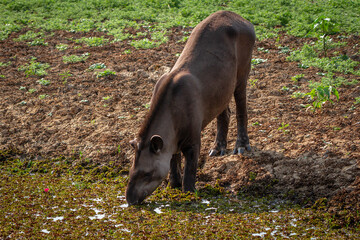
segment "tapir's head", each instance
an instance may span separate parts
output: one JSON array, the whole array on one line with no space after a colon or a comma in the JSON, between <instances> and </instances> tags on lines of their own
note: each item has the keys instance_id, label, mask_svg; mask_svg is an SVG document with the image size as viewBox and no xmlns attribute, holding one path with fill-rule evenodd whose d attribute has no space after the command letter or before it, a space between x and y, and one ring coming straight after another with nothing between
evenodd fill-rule
<instances>
[{"instance_id":1,"label":"tapir's head","mask_svg":"<svg viewBox=\"0 0 360 240\"><path fill-rule=\"evenodd\" d=\"M129 180L126 192L126 199L129 205L139 204L157 188L168 174L170 167L171 154L168 149L161 136L157 135L152 135L147 141L142 140L140 141L136 139L130 142L135 149L135 159L129 173Z\"/></svg>"}]
</instances>

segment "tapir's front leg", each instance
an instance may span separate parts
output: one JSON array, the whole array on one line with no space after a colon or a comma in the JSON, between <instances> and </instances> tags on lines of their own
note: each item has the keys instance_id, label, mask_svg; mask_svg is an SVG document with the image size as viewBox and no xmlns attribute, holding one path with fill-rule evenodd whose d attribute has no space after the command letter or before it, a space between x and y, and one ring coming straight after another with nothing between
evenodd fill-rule
<instances>
[{"instance_id":1,"label":"tapir's front leg","mask_svg":"<svg viewBox=\"0 0 360 240\"><path fill-rule=\"evenodd\" d=\"M184 149L183 153L185 157L184 174L183 177L183 190L184 192L188 191L193 192L195 191L195 186L196 178L197 166L200 149L200 142L197 144L191 145L191 146Z\"/></svg>"},{"instance_id":2,"label":"tapir's front leg","mask_svg":"<svg viewBox=\"0 0 360 240\"><path fill-rule=\"evenodd\" d=\"M178 153L173 155L170 163L170 177L169 175L170 186L173 188L180 188L182 187L181 172L181 153Z\"/></svg>"}]
</instances>

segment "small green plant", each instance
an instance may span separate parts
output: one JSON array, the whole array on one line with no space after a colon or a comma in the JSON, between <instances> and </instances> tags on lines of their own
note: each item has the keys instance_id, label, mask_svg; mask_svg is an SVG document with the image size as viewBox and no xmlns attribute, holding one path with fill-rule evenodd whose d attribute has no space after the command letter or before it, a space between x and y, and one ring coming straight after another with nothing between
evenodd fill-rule
<instances>
[{"instance_id":1,"label":"small green plant","mask_svg":"<svg viewBox=\"0 0 360 240\"><path fill-rule=\"evenodd\" d=\"M50 85L51 81L49 80L47 80L43 78L42 78L36 82L38 82L38 83L44 86L46 86Z\"/></svg>"},{"instance_id":2,"label":"small green plant","mask_svg":"<svg viewBox=\"0 0 360 240\"><path fill-rule=\"evenodd\" d=\"M258 79L249 79L249 80L251 87L255 87L255 86L258 81Z\"/></svg>"},{"instance_id":3,"label":"small green plant","mask_svg":"<svg viewBox=\"0 0 360 240\"><path fill-rule=\"evenodd\" d=\"M2 75L1 73L0 78L5 78L5 75Z\"/></svg>"},{"instance_id":4,"label":"small green plant","mask_svg":"<svg viewBox=\"0 0 360 240\"><path fill-rule=\"evenodd\" d=\"M257 65L263 63L267 61L267 59L255 58L254 59L253 58L251 62L252 64L253 65Z\"/></svg>"},{"instance_id":5,"label":"small green plant","mask_svg":"<svg viewBox=\"0 0 360 240\"><path fill-rule=\"evenodd\" d=\"M137 49L149 49L157 47L160 45L158 42L150 40L147 38L143 38L145 39L138 40L134 40L130 42L130 45L136 48Z\"/></svg>"},{"instance_id":6,"label":"small green plant","mask_svg":"<svg viewBox=\"0 0 360 240\"><path fill-rule=\"evenodd\" d=\"M49 43L45 42L45 39L39 38L38 39L34 39L34 40L28 43L28 45L33 46L48 46L48 44Z\"/></svg>"},{"instance_id":7,"label":"small green plant","mask_svg":"<svg viewBox=\"0 0 360 240\"><path fill-rule=\"evenodd\" d=\"M96 64L92 64L89 68L90 70L101 69L105 69L106 67L107 66L103 63L94 63Z\"/></svg>"},{"instance_id":8,"label":"small green plant","mask_svg":"<svg viewBox=\"0 0 360 240\"><path fill-rule=\"evenodd\" d=\"M281 131L285 134L289 132L289 130L285 128L288 128L289 126L289 124L284 124L286 123L282 122L280 128L279 126L278 131Z\"/></svg>"},{"instance_id":9,"label":"small green plant","mask_svg":"<svg viewBox=\"0 0 360 240\"><path fill-rule=\"evenodd\" d=\"M0 67L6 67L10 65L12 63L10 61L6 63L2 62L0 62Z\"/></svg>"},{"instance_id":10,"label":"small green plant","mask_svg":"<svg viewBox=\"0 0 360 240\"><path fill-rule=\"evenodd\" d=\"M126 50L125 49L123 53L126 54L131 54L133 52L129 49Z\"/></svg>"},{"instance_id":11,"label":"small green plant","mask_svg":"<svg viewBox=\"0 0 360 240\"><path fill-rule=\"evenodd\" d=\"M28 63L19 67L18 70L20 71L24 71L26 76L26 77L31 76L39 76L41 77L47 75L46 68L47 70L50 66L49 64L45 63L40 63L35 61L36 59L34 56L30 61L30 63Z\"/></svg>"},{"instance_id":12,"label":"small green plant","mask_svg":"<svg viewBox=\"0 0 360 240\"><path fill-rule=\"evenodd\" d=\"M279 53L287 54L290 53L290 48L286 46L282 47L284 46L279 46L278 49L279 49Z\"/></svg>"},{"instance_id":13,"label":"small green plant","mask_svg":"<svg viewBox=\"0 0 360 240\"><path fill-rule=\"evenodd\" d=\"M112 71L108 69L107 69L102 72L98 72L96 75L97 78L100 78L109 76L116 75L116 72L114 71Z\"/></svg>"},{"instance_id":14,"label":"small green plant","mask_svg":"<svg viewBox=\"0 0 360 240\"><path fill-rule=\"evenodd\" d=\"M360 104L360 97L355 97L355 100L354 105Z\"/></svg>"},{"instance_id":15,"label":"small green plant","mask_svg":"<svg viewBox=\"0 0 360 240\"><path fill-rule=\"evenodd\" d=\"M90 55L89 53L85 53L79 56L75 55L63 56L63 62L66 63L73 63L82 62L86 60L89 56Z\"/></svg>"},{"instance_id":16,"label":"small green plant","mask_svg":"<svg viewBox=\"0 0 360 240\"><path fill-rule=\"evenodd\" d=\"M62 78L63 84L66 84L69 77L70 77L73 75L69 72L71 71L66 71L64 72L59 74Z\"/></svg>"},{"instance_id":17,"label":"small green plant","mask_svg":"<svg viewBox=\"0 0 360 240\"><path fill-rule=\"evenodd\" d=\"M279 90L284 91L289 91L291 89L289 87L285 86L284 86Z\"/></svg>"},{"instance_id":18,"label":"small green plant","mask_svg":"<svg viewBox=\"0 0 360 240\"><path fill-rule=\"evenodd\" d=\"M258 51L266 53L270 52L269 51L269 49L265 49L264 47L258 47Z\"/></svg>"},{"instance_id":19,"label":"small green plant","mask_svg":"<svg viewBox=\"0 0 360 240\"><path fill-rule=\"evenodd\" d=\"M297 92L293 92L291 96L293 98L304 98L306 94L298 91Z\"/></svg>"},{"instance_id":20,"label":"small green plant","mask_svg":"<svg viewBox=\"0 0 360 240\"><path fill-rule=\"evenodd\" d=\"M318 39L318 41L322 41L323 45L323 48L324 56L327 57L327 49L328 49L326 44L327 40L326 37L331 34L335 33L339 31L339 29L336 23L334 23L330 18L323 16L321 16L316 19L315 20L312 25L312 30L315 34Z\"/></svg>"},{"instance_id":21,"label":"small green plant","mask_svg":"<svg viewBox=\"0 0 360 240\"><path fill-rule=\"evenodd\" d=\"M39 99L43 100L44 99L50 96L46 94L41 94L43 95L39 95Z\"/></svg>"},{"instance_id":22,"label":"small green plant","mask_svg":"<svg viewBox=\"0 0 360 240\"><path fill-rule=\"evenodd\" d=\"M90 37L88 38L84 37L80 39L75 40L76 43L84 43L88 46L93 47L102 46L109 42L109 39L107 39L102 36L103 37Z\"/></svg>"},{"instance_id":23,"label":"small green plant","mask_svg":"<svg viewBox=\"0 0 360 240\"><path fill-rule=\"evenodd\" d=\"M112 97L110 96L106 96L102 98L104 101L110 100Z\"/></svg>"},{"instance_id":24,"label":"small green plant","mask_svg":"<svg viewBox=\"0 0 360 240\"><path fill-rule=\"evenodd\" d=\"M36 92L38 90L36 89L32 88L27 91L30 93L30 94Z\"/></svg>"},{"instance_id":25,"label":"small green plant","mask_svg":"<svg viewBox=\"0 0 360 240\"><path fill-rule=\"evenodd\" d=\"M333 103L332 98L331 100L331 95L334 95L338 101L339 99L339 94L336 88L332 86L327 85L327 86L320 85L315 88L314 88L309 92L304 95L310 96L313 101L313 110L315 113L316 109L321 109L323 104L328 101L332 103Z\"/></svg>"},{"instance_id":26,"label":"small green plant","mask_svg":"<svg viewBox=\"0 0 360 240\"><path fill-rule=\"evenodd\" d=\"M28 31L24 34L21 35L17 38L13 40L16 41L26 41L33 40L37 38L40 38L44 36L44 33L42 32L36 32L29 30L31 31Z\"/></svg>"},{"instance_id":27,"label":"small green plant","mask_svg":"<svg viewBox=\"0 0 360 240\"><path fill-rule=\"evenodd\" d=\"M64 50L68 49L68 44L58 44L57 46L56 44L56 49L60 51L66 51Z\"/></svg>"},{"instance_id":28,"label":"small green plant","mask_svg":"<svg viewBox=\"0 0 360 240\"><path fill-rule=\"evenodd\" d=\"M291 78L292 81L296 83L301 79L304 78L305 75L303 74L300 74L296 75L292 77Z\"/></svg>"}]
</instances>

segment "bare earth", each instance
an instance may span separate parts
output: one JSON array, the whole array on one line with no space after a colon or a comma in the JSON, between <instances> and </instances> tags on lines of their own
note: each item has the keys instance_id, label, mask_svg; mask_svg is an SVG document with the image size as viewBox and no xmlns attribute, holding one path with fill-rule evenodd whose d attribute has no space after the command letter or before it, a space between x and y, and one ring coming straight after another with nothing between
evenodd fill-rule
<instances>
[{"instance_id":1,"label":"bare earth","mask_svg":"<svg viewBox=\"0 0 360 240\"><path fill-rule=\"evenodd\" d=\"M1 74L6 76L0 79L0 149L16 148L24 153L21 157L47 158L63 155L69 157L75 155L105 164L110 161L117 162L127 170L135 154L128 142L134 138L146 114L153 87L159 77L171 69L185 43L177 43L182 37L182 28L174 28L168 42L158 48L147 50L137 50L125 42L110 43L101 47L88 47L84 44L75 43L68 39L104 35L100 33L72 33L59 31L45 39L49 46L30 46L25 42L16 42L12 40L27 31L13 33L9 39L0 42L0 62L12 62L9 66L0 68ZM232 155L232 148L235 144L236 128L234 103L231 104L232 114L229 133L228 152L225 157L207 157L214 140L216 131L215 120L203 131L201 152L197 184L199 188L217 182L230 191L252 191L258 193L287 194L300 201L325 197L331 197L341 202L359 203L360 165L360 106L353 108L354 98L360 96L360 86L339 87L340 101L333 104L326 103L323 109L314 113L299 105L306 104L308 100L291 98L292 91L308 92L308 80L319 81L322 77L316 74L320 70L313 68L303 69L298 67L298 63L285 61L287 54L279 52L279 45L295 49L312 40L280 35L278 43L275 39L257 42L253 57L268 60L253 67L248 85L249 136L253 151L242 156ZM39 62L51 64L45 79L52 81L50 85L43 86L36 82L41 77L27 76L17 68L29 62L33 55ZM358 61L359 37L349 36L347 45L339 51ZM116 76L97 78L94 71L88 71L89 65L100 62L116 72ZM64 64L62 60L62 56L73 54L80 55L87 52L91 54L85 62ZM302 72L306 76L297 83L291 82L291 77ZM60 43L70 44L66 51L59 51L54 47ZM67 71L72 74L65 82L59 74ZM336 74L345 78L360 80L358 76ZM259 47L269 49L268 53L257 51ZM282 130L278 129L282 123L290 125ZM49 95L44 99L38 99L43 93ZM128 49L132 49L130 55L123 52ZM27 93L32 88L38 89L33 93ZM288 87L289 91L281 90L284 86ZM83 46L77 50L73 46ZM19 90L23 86L27 90Z\"/></svg>"}]
</instances>

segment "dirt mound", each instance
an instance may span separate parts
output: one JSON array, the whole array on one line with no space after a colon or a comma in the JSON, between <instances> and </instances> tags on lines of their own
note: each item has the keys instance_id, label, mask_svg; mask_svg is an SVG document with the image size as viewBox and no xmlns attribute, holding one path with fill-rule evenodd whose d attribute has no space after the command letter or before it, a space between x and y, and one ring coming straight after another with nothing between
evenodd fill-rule
<instances>
[{"instance_id":1,"label":"dirt mound","mask_svg":"<svg viewBox=\"0 0 360 240\"><path fill-rule=\"evenodd\" d=\"M168 43L155 49L138 50L130 46L126 41L112 43L99 47L91 47L69 40L83 37L100 36L102 33L71 33L60 31L46 38L47 46L31 46L24 42L13 41L21 34L26 32L13 33L9 39L0 42L0 62L9 63L7 67L1 67L1 74L5 76L1 81L0 89L2 94L0 102L0 149L17 148L28 156L41 157L49 157L62 155L69 156L75 155L105 163L111 161L120 162L126 169L133 158L133 151L128 142L134 138L147 112L153 87L158 78L172 67L185 44L178 42L183 36L181 27L172 30ZM360 96L360 86L342 87L338 89L340 93L340 101L332 105L327 103L322 110L314 113L300 106L305 100L290 98L293 91L307 91L308 80L319 81L322 77L316 74L318 70L314 68L303 69L298 67L297 63L285 61L287 54L279 51L279 44L294 49L301 47L306 40L283 35L277 40L267 40L257 43L254 53L254 58L266 59L266 62L256 65L252 70L248 87L249 123L249 138L254 151L243 156L233 156L230 149L235 145L236 131L235 117L232 113L229 133L228 154L223 157L208 157L208 153L215 139L216 123L212 122L203 132L198 182L198 186L218 182L231 191L244 191L282 193L293 193L303 199L336 196L342 191L353 192L349 187L353 183L355 189L359 185L354 179L360 175L360 125L359 108L353 108L354 97ZM38 76L27 76L20 68L31 61L31 57L36 57L36 62L49 64L48 74L44 78L50 81L49 85L40 85ZM102 78L97 77L96 71L90 71L89 66L95 63L102 63L117 74ZM75 63L63 63L63 56L74 54L79 56L88 52L87 60ZM355 40L350 36L348 45L340 50L349 55L360 50ZM306 76L295 85L290 80L292 76L302 73ZM68 44L68 50L60 51L55 48L58 43ZM348 78L359 78L355 76L336 74ZM236 111L232 102L231 111ZM268 52L257 50L266 48Z\"/></svg>"}]
</instances>

